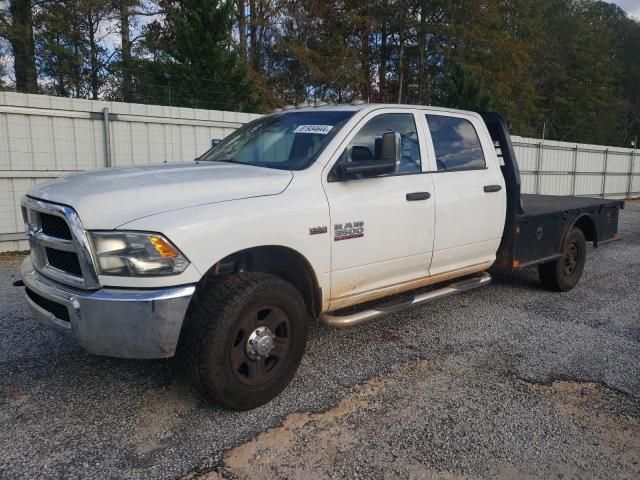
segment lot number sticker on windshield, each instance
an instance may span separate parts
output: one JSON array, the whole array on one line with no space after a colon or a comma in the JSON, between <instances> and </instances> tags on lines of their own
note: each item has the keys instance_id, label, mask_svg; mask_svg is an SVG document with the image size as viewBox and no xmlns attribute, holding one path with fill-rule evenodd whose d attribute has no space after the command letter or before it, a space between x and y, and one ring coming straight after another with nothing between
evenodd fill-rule
<instances>
[{"instance_id":1,"label":"lot number sticker on windshield","mask_svg":"<svg viewBox=\"0 0 640 480\"><path fill-rule=\"evenodd\" d=\"M319 134L326 135L332 130L333 126L331 125L299 125L294 131L293 133L300 133Z\"/></svg>"}]
</instances>

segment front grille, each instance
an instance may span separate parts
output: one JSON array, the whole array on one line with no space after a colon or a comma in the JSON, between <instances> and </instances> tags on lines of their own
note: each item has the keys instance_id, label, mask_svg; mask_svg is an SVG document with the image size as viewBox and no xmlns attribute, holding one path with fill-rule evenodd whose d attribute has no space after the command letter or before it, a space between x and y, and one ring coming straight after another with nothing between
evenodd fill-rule
<instances>
[{"instance_id":1,"label":"front grille","mask_svg":"<svg viewBox=\"0 0 640 480\"><path fill-rule=\"evenodd\" d=\"M49 265L57 269L75 276L78 277L82 277L82 272L77 253L62 251L47 247L45 250Z\"/></svg>"},{"instance_id":2,"label":"front grille","mask_svg":"<svg viewBox=\"0 0 640 480\"><path fill-rule=\"evenodd\" d=\"M27 196L22 199L23 214L31 251L32 262L35 270L52 280L77 288L88 289L95 289L100 287L99 279L91 257L89 241L78 216L73 208L32 198Z\"/></svg>"},{"instance_id":3,"label":"front grille","mask_svg":"<svg viewBox=\"0 0 640 480\"><path fill-rule=\"evenodd\" d=\"M70 322L70 317L68 309L63 305L48 299L36 293L28 288L26 288L27 295L34 303L42 308L47 311L51 313L57 318L66 322Z\"/></svg>"},{"instance_id":4,"label":"front grille","mask_svg":"<svg viewBox=\"0 0 640 480\"><path fill-rule=\"evenodd\" d=\"M71 232L65 220L61 217L54 215L44 213L40 213L40 220L43 233L49 236L66 240L72 240Z\"/></svg>"}]
</instances>

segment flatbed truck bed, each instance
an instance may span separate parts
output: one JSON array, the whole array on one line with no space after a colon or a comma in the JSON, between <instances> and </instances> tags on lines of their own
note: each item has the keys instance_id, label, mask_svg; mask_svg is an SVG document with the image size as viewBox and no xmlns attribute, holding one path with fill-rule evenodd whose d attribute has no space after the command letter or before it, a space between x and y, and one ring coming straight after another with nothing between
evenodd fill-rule
<instances>
[{"instance_id":1,"label":"flatbed truck bed","mask_svg":"<svg viewBox=\"0 0 640 480\"><path fill-rule=\"evenodd\" d=\"M619 210L625 207L623 201L598 198L582 197L522 194L519 170L508 129L502 117L493 113L483 113L482 115L503 163L501 167L507 190L507 216L503 235L493 270L504 272L510 272L533 266L546 264L556 261L564 256L568 236L575 227L583 231L586 242L592 242L595 247L618 238L618 224Z\"/></svg>"}]
</instances>

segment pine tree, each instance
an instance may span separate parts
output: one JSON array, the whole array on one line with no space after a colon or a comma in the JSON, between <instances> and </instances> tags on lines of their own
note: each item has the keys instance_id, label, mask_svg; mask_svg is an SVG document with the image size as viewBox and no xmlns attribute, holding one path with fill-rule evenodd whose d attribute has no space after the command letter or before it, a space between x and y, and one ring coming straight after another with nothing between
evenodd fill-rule
<instances>
[{"instance_id":1,"label":"pine tree","mask_svg":"<svg viewBox=\"0 0 640 480\"><path fill-rule=\"evenodd\" d=\"M231 32L233 16L233 3L229 1L207 0L160 1L164 14L164 19L149 26L143 47L153 54L153 61L142 61L142 74L139 80L141 92L147 101L198 108L256 111L261 103L256 94L254 84L248 79L246 67L239 60L237 53L231 49Z\"/></svg>"},{"instance_id":2,"label":"pine tree","mask_svg":"<svg viewBox=\"0 0 640 480\"><path fill-rule=\"evenodd\" d=\"M456 64L453 68L450 74L446 100L445 104L450 107L460 109L480 111L487 110L490 104L490 99L485 87L483 80L462 64Z\"/></svg>"},{"instance_id":3,"label":"pine tree","mask_svg":"<svg viewBox=\"0 0 640 480\"><path fill-rule=\"evenodd\" d=\"M113 7L110 0L70 0L63 2L49 2L41 6L36 12L35 18L37 23L36 38L39 74L43 80L43 88L45 92L60 95L96 99L102 98L108 77L108 69L112 56L108 51L105 38L108 34L109 21L113 15Z\"/></svg>"},{"instance_id":4,"label":"pine tree","mask_svg":"<svg viewBox=\"0 0 640 480\"><path fill-rule=\"evenodd\" d=\"M14 59L14 72L17 92L34 93L38 91L34 37L33 4L32 0L8 0L7 5L2 5L5 9L0 9L0 36L8 40L10 44Z\"/></svg>"}]
</instances>

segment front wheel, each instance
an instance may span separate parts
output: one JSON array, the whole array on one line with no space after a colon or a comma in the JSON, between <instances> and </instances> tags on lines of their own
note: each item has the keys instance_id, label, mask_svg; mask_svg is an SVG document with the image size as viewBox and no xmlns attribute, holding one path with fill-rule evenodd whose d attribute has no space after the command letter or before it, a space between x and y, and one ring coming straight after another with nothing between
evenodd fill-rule
<instances>
[{"instance_id":1,"label":"front wheel","mask_svg":"<svg viewBox=\"0 0 640 480\"><path fill-rule=\"evenodd\" d=\"M586 260L586 240L582 231L578 228L574 228L569 234L566 240L562 257L554 261L542 264L538 266L539 277L544 287L550 290L565 292L574 288L581 278L584 268Z\"/></svg>"},{"instance_id":2,"label":"front wheel","mask_svg":"<svg viewBox=\"0 0 640 480\"><path fill-rule=\"evenodd\" d=\"M278 277L261 273L240 273L222 280L200 294L188 314L185 334L184 351L188 370L194 384L208 400L234 410L246 410L265 404L279 394L293 378L303 356L307 340L308 316L305 304L298 290L292 285Z\"/></svg>"}]
</instances>

